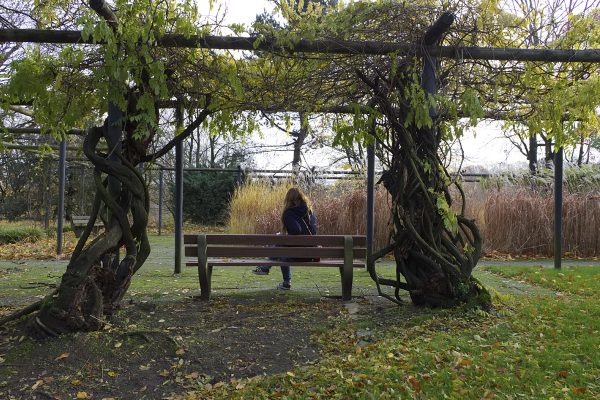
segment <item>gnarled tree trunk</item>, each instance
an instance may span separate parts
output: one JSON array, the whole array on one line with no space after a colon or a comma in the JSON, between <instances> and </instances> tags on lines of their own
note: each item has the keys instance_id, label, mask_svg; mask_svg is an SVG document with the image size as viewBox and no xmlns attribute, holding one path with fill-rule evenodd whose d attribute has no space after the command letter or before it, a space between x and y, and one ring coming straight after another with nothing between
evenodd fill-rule
<instances>
[{"instance_id":1,"label":"gnarled tree trunk","mask_svg":"<svg viewBox=\"0 0 600 400\"><path fill-rule=\"evenodd\" d=\"M448 307L471 302L487 307L492 303L487 291L471 274L481 255L482 243L480 232L474 222L464 217L465 197L459 183L453 180L447 171L439 155L439 145L442 138L438 126L441 122L434 107L429 109L429 121L415 111L414 95L413 64L406 60L386 77L378 69L372 78L357 70L360 79L367 84L373 92L372 105L382 113L388 135L387 143L381 143L391 154L391 160L381 180L392 197L393 237L393 249L396 262L396 280L374 278L377 282L395 287L398 301L400 289L408 290L414 304L436 307ZM444 13L426 33L423 40L423 45L432 45L438 42L442 34L448 30L454 19L452 13ZM437 61L426 54L420 84L426 95L435 94ZM459 212L453 212L450 207L453 201L450 191L452 184L456 187L462 203ZM400 281L400 276L404 277L406 283Z\"/></svg>"},{"instance_id":2,"label":"gnarled tree trunk","mask_svg":"<svg viewBox=\"0 0 600 400\"><path fill-rule=\"evenodd\" d=\"M121 142L112 152L118 156L116 160L97 153L97 146L105 131L105 127L96 127L88 130L84 143L84 153L94 166L94 176L96 191L92 212L87 226L80 238L56 293L51 297L42 302L40 310L32 319L30 325L30 333L36 337L56 336L65 332L97 330L103 326L103 317L112 315L129 286L132 276L144 262L150 253L150 248L146 232L148 219L149 199L145 182L135 167L135 160L140 158L134 146L125 147L125 152L121 152ZM101 219L105 228L104 232L86 244L97 217ZM108 184L109 176L121 183L117 192L111 191ZM121 247L125 248L125 255L120 262L115 262Z\"/></svg>"}]
</instances>

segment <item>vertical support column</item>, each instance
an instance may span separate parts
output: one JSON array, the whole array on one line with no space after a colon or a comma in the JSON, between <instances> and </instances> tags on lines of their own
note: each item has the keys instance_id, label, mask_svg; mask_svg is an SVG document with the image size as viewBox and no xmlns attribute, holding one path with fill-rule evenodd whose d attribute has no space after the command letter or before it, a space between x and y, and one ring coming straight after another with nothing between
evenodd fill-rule
<instances>
[{"instance_id":1,"label":"vertical support column","mask_svg":"<svg viewBox=\"0 0 600 400\"><path fill-rule=\"evenodd\" d=\"M353 250L353 236L344 236L344 265L340 269L342 284L342 301L350 301L352 297L353 266L354 257Z\"/></svg>"},{"instance_id":2,"label":"vertical support column","mask_svg":"<svg viewBox=\"0 0 600 400\"><path fill-rule=\"evenodd\" d=\"M178 142L175 147L176 151L175 170L175 262L174 273L177 274L181 273L183 237L182 235L183 215L183 142ZM183 124L183 111L180 105L176 109L176 122L178 130Z\"/></svg>"},{"instance_id":3,"label":"vertical support column","mask_svg":"<svg viewBox=\"0 0 600 400\"><path fill-rule=\"evenodd\" d=\"M108 116L106 120L106 137L109 147L109 151L108 160L121 163L119 155L121 152L121 146L122 130L120 121L123 117L122 111L113 103L109 101L108 108ZM108 186L109 192L117 198L121 190L121 182L116 178L109 176L108 179Z\"/></svg>"},{"instance_id":4,"label":"vertical support column","mask_svg":"<svg viewBox=\"0 0 600 400\"><path fill-rule=\"evenodd\" d=\"M374 170L375 166L374 143L367 146L367 222L366 226L367 232L366 231L367 249L367 269L371 275L374 270L374 263L375 261L372 256L373 255L374 229ZM373 130L372 134L375 135L373 123Z\"/></svg>"},{"instance_id":5,"label":"vertical support column","mask_svg":"<svg viewBox=\"0 0 600 400\"><path fill-rule=\"evenodd\" d=\"M556 269L561 269L562 255L562 228L563 192L563 149L561 146L556 152L554 156L554 197L555 202L554 211L554 267Z\"/></svg>"},{"instance_id":6,"label":"vertical support column","mask_svg":"<svg viewBox=\"0 0 600 400\"><path fill-rule=\"evenodd\" d=\"M105 124L106 124L105 135L109 148L109 153L108 160L113 162L120 163L120 159L122 134L122 122L123 114L116 104L109 102L108 107L108 115ZM108 192L116 199L120 198L121 188L121 184L120 180L112 176L108 176ZM120 261L120 249L117 249L114 256L113 263L115 270L118 268ZM116 217L111 215L109 224L116 223Z\"/></svg>"},{"instance_id":7,"label":"vertical support column","mask_svg":"<svg viewBox=\"0 0 600 400\"><path fill-rule=\"evenodd\" d=\"M236 180L236 184L237 186L241 186L243 183L243 173L241 165L238 165L237 167Z\"/></svg>"},{"instance_id":8,"label":"vertical support column","mask_svg":"<svg viewBox=\"0 0 600 400\"><path fill-rule=\"evenodd\" d=\"M85 182L85 168L83 164L81 164L80 167L81 169L79 193L80 203L79 215L89 215L85 212L84 208L84 204Z\"/></svg>"},{"instance_id":9,"label":"vertical support column","mask_svg":"<svg viewBox=\"0 0 600 400\"><path fill-rule=\"evenodd\" d=\"M162 224L163 202L163 193L164 177L163 179L164 172L161 166L159 176L159 195L158 216L158 233L159 237L161 234L162 228Z\"/></svg>"},{"instance_id":10,"label":"vertical support column","mask_svg":"<svg viewBox=\"0 0 600 400\"><path fill-rule=\"evenodd\" d=\"M58 191L59 197L58 201L57 242L57 255L61 255L63 246L63 230L65 202L65 193L66 171L66 164L67 142L64 137L60 144L59 157L59 187Z\"/></svg>"}]
</instances>

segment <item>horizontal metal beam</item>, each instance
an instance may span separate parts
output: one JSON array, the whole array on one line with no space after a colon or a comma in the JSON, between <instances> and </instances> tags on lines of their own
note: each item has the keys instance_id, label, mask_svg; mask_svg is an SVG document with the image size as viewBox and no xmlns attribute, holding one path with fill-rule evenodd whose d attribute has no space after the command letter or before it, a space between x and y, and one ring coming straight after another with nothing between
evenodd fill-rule
<instances>
[{"instance_id":1,"label":"horizontal metal beam","mask_svg":"<svg viewBox=\"0 0 600 400\"><path fill-rule=\"evenodd\" d=\"M0 146L6 149L13 150L28 150L39 151L42 146L51 148L54 150L59 150L59 145L54 144L50 144L30 145L10 143L6 142L1 142ZM69 151L80 151L83 149L79 146L68 146L67 149Z\"/></svg>"},{"instance_id":2,"label":"horizontal metal beam","mask_svg":"<svg viewBox=\"0 0 600 400\"><path fill-rule=\"evenodd\" d=\"M0 131L4 131L11 134L21 135L28 134L40 134L42 133L40 128L22 128L4 127L0 127ZM85 136L85 130L81 129L71 129L66 132L67 135Z\"/></svg>"},{"instance_id":3,"label":"horizontal metal beam","mask_svg":"<svg viewBox=\"0 0 600 400\"><path fill-rule=\"evenodd\" d=\"M238 169L207 168L184 168L184 171L189 172L230 172L234 173L239 171ZM250 173L274 173L291 174L295 172L292 170L264 169L250 169L246 170L242 169L243 172ZM349 171L344 171L337 170L333 171L313 171L312 173L317 174L328 174L351 175L361 175L361 172ZM176 169L172 167L160 167L159 169L169 171ZM311 173L311 171L306 171L306 173Z\"/></svg>"},{"instance_id":4,"label":"horizontal metal beam","mask_svg":"<svg viewBox=\"0 0 600 400\"><path fill-rule=\"evenodd\" d=\"M236 50L293 52L339 54L358 54L381 55L397 52L402 53L410 53L416 50L414 45L401 43L370 41L349 41L328 39L316 40L300 40L290 49L277 44L275 40L254 37L206 36L193 35L189 37L177 34L166 34L157 39L157 45L164 47L203 48ZM580 50L536 49L505 48L431 46L417 48L417 53L438 57L486 60L560 62L574 62L595 63L600 62L600 49ZM69 30L6 29L0 29L0 42L17 42L67 44L93 44L92 38L82 39L81 31Z\"/></svg>"}]
</instances>

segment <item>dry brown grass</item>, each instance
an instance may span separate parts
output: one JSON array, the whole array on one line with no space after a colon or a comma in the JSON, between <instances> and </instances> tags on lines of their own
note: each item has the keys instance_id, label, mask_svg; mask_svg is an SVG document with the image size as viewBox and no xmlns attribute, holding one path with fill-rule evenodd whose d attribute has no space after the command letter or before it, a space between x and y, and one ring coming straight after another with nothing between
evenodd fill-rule
<instances>
[{"instance_id":1,"label":"dry brown grass","mask_svg":"<svg viewBox=\"0 0 600 400\"><path fill-rule=\"evenodd\" d=\"M484 218L481 224L484 237L485 252L495 251L515 255L533 255L552 256L554 252L553 232L554 228L554 199L552 193L540 193L524 189L507 188L488 194L484 204L478 206L483 208ZM597 231L600 220L600 196L596 194L566 194L563 198L563 250L568 255L579 257L593 257L600 254L600 242Z\"/></svg>"},{"instance_id":2,"label":"dry brown grass","mask_svg":"<svg viewBox=\"0 0 600 400\"><path fill-rule=\"evenodd\" d=\"M476 221L484 237L484 254L502 253L517 256L553 256L554 246L553 241L554 217L552 193L542 193L520 188L504 188L500 190L485 190L476 184L464 185L467 201L466 216ZM291 184L273 186L262 183L252 183L240 189L233 197L227 231L231 233L273 233L281 231L280 214L285 193ZM319 234L364 234L366 230L366 196L364 187L353 185L333 188L313 190L309 194L317 217ZM597 232L600 221L600 193L586 194L565 194L564 199L563 226L563 250L568 256L581 257L594 257L600 255L600 238ZM391 201L383 189L376 190L375 237L375 249L381 248L388 244L391 227L389 222ZM460 205L455 201L455 207Z\"/></svg>"},{"instance_id":3,"label":"dry brown grass","mask_svg":"<svg viewBox=\"0 0 600 400\"><path fill-rule=\"evenodd\" d=\"M281 231L281 212L286 191L291 187L290 182L274 186L263 183L250 183L237 190L232 198L227 231L231 233L273 233ZM313 208L317 217L319 234L366 234L366 192L364 188L359 186L348 186L343 188L325 189L321 188L312 190L308 194L312 202ZM390 227L388 222L390 206L387 194L382 190L377 190L375 208L375 248L385 246L389 240Z\"/></svg>"}]
</instances>

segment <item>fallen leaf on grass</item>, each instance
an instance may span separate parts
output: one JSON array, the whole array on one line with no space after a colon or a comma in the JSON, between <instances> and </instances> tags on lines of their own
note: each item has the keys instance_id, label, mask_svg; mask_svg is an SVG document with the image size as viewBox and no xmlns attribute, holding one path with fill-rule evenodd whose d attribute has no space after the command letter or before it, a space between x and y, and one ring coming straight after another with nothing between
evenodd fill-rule
<instances>
[{"instance_id":1,"label":"fallen leaf on grass","mask_svg":"<svg viewBox=\"0 0 600 400\"><path fill-rule=\"evenodd\" d=\"M120 342L117 343L113 346L116 348L120 348L122 345L122 343Z\"/></svg>"},{"instance_id":2,"label":"fallen leaf on grass","mask_svg":"<svg viewBox=\"0 0 600 400\"><path fill-rule=\"evenodd\" d=\"M69 357L70 353L66 352L67 353L63 353L54 359L54 361L57 361L65 359Z\"/></svg>"},{"instance_id":3,"label":"fallen leaf on grass","mask_svg":"<svg viewBox=\"0 0 600 400\"><path fill-rule=\"evenodd\" d=\"M564 370L560 370L562 371L559 371L558 376L559 374L559 377L563 378L567 378L569 374L568 375L568 371Z\"/></svg>"},{"instance_id":4,"label":"fallen leaf on grass","mask_svg":"<svg viewBox=\"0 0 600 400\"><path fill-rule=\"evenodd\" d=\"M31 390L36 390L39 386L43 384L45 382L42 380L37 380L35 384L33 386L32 384Z\"/></svg>"},{"instance_id":5,"label":"fallen leaf on grass","mask_svg":"<svg viewBox=\"0 0 600 400\"><path fill-rule=\"evenodd\" d=\"M413 376L409 376L408 379L407 379L411 386L415 392L420 392L421 390L421 385L420 381Z\"/></svg>"},{"instance_id":6,"label":"fallen leaf on grass","mask_svg":"<svg viewBox=\"0 0 600 400\"><path fill-rule=\"evenodd\" d=\"M89 397L88 393L84 391L81 391L77 393L76 398L79 399L87 399Z\"/></svg>"},{"instance_id":7,"label":"fallen leaf on grass","mask_svg":"<svg viewBox=\"0 0 600 400\"><path fill-rule=\"evenodd\" d=\"M78 379L73 379L72 381L71 379L71 384L74 385L80 385L81 383L82 382Z\"/></svg>"}]
</instances>

